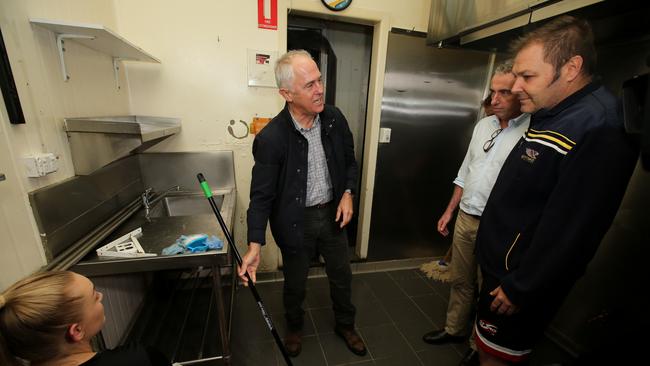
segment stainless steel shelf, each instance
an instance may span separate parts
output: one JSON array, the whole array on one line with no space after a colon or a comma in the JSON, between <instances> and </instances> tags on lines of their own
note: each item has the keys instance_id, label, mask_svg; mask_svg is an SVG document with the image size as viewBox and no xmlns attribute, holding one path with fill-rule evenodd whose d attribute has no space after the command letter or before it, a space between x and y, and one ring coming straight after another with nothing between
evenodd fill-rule
<instances>
[{"instance_id":1,"label":"stainless steel shelf","mask_svg":"<svg viewBox=\"0 0 650 366\"><path fill-rule=\"evenodd\" d=\"M160 60L122 37L115 32L101 25L62 21L58 20L38 19L30 19L30 23L49 30L53 32L57 35L57 42L63 75L65 82L70 78L67 72L63 55L65 51L63 44L65 40L70 39L87 47L106 54L112 57L114 61L114 70L117 76L118 67L116 62L123 61L136 61L160 63Z\"/></svg>"}]
</instances>

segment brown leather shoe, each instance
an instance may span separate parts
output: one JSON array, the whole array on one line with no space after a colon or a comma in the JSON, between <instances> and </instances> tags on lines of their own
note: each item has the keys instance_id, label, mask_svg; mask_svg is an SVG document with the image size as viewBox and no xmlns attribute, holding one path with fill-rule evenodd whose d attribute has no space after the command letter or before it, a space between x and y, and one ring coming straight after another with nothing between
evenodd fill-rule
<instances>
[{"instance_id":1,"label":"brown leather shoe","mask_svg":"<svg viewBox=\"0 0 650 366\"><path fill-rule=\"evenodd\" d=\"M295 357L299 355L301 351L301 347L302 331L293 331L289 330L285 337L284 344L288 354L292 357Z\"/></svg>"},{"instance_id":2,"label":"brown leather shoe","mask_svg":"<svg viewBox=\"0 0 650 366\"><path fill-rule=\"evenodd\" d=\"M335 328L335 333L342 338L345 342L349 350L358 356L362 356L366 355L367 351L364 342L354 329L353 327L337 326Z\"/></svg>"}]
</instances>

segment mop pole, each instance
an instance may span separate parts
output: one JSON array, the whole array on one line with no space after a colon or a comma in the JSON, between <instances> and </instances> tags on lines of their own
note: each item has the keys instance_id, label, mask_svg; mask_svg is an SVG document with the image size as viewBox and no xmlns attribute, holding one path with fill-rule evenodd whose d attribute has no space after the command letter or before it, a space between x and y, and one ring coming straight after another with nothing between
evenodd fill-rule
<instances>
[{"instance_id":1,"label":"mop pole","mask_svg":"<svg viewBox=\"0 0 650 366\"><path fill-rule=\"evenodd\" d=\"M197 177L203 190L204 194L208 200L224 234L228 243L229 247L240 267L242 264L242 259L239 252L218 208L212 196L212 191L209 186L202 173L198 173ZM261 312L266 324L283 356L285 361L288 366L292 366L291 360L284 346L276 329L273 324L270 314L266 310L261 298L248 272L245 272L245 275L248 280L248 285Z\"/></svg>"}]
</instances>

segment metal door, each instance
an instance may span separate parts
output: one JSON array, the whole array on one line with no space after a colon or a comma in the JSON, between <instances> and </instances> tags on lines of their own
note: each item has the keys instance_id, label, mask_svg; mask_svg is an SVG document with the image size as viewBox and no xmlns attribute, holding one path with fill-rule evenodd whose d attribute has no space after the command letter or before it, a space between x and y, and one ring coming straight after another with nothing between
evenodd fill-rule
<instances>
[{"instance_id":1,"label":"metal door","mask_svg":"<svg viewBox=\"0 0 650 366\"><path fill-rule=\"evenodd\" d=\"M490 54L486 52L432 48L425 45L425 38L391 32L389 38L381 119L381 128L391 128L391 139L389 143L379 143L369 243L368 259L375 260L423 257L443 255L451 240L442 238L436 231L435 224L447 205L453 189L452 182L464 157L481 102L488 74Z\"/></svg>"}]
</instances>

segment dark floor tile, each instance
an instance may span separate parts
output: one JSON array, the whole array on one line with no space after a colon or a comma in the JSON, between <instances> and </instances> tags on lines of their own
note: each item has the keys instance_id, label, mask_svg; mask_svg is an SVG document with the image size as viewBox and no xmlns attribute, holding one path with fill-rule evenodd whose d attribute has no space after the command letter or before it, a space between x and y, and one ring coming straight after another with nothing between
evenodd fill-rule
<instances>
[{"instance_id":1,"label":"dark floor tile","mask_svg":"<svg viewBox=\"0 0 650 366\"><path fill-rule=\"evenodd\" d=\"M397 323L396 326L406 339L409 344L415 351L419 351L427 349L429 345L422 340L422 336L426 333L434 330L433 325L428 321L424 322L413 322Z\"/></svg>"},{"instance_id":2,"label":"dark floor tile","mask_svg":"<svg viewBox=\"0 0 650 366\"><path fill-rule=\"evenodd\" d=\"M354 275L354 278L365 282L370 285L375 284L380 284L385 281L387 281L391 279L387 272L371 272L367 273L362 273Z\"/></svg>"},{"instance_id":3,"label":"dark floor tile","mask_svg":"<svg viewBox=\"0 0 650 366\"><path fill-rule=\"evenodd\" d=\"M410 279L415 278L422 278L419 274L417 269L408 269L404 270L399 270L387 271L386 273L393 279L397 281L398 280Z\"/></svg>"},{"instance_id":4,"label":"dark floor tile","mask_svg":"<svg viewBox=\"0 0 650 366\"><path fill-rule=\"evenodd\" d=\"M435 294L430 294L418 296L415 296L411 298L422 312L429 317L435 328L440 328L444 327L446 318L447 305L447 301L434 293Z\"/></svg>"},{"instance_id":5,"label":"dark floor tile","mask_svg":"<svg viewBox=\"0 0 650 366\"><path fill-rule=\"evenodd\" d=\"M358 330L366 343L368 350L371 354L373 359L387 358L393 356L414 353L402 335L393 324L383 324L385 325L363 327Z\"/></svg>"},{"instance_id":6,"label":"dark floor tile","mask_svg":"<svg viewBox=\"0 0 650 366\"><path fill-rule=\"evenodd\" d=\"M339 366L372 366L376 365L376 364L374 360L366 360L368 361L355 362L342 364Z\"/></svg>"},{"instance_id":7,"label":"dark floor tile","mask_svg":"<svg viewBox=\"0 0 650 366\"><path fill-rule=\"evenodd\" d=\"M307 289L306 296L305 307L310 309L313 308L331 307L330 291L329 286L323 287L315 287Z\"/></svg>"},{"instance_id":8,"label":"dark floor tile","mask_svg":"<svg viewBox=\"0 0 650 366\"><path fill-rule=\"evenodd\" d=\"M267 311L272 313L284 311L283 298L283 294L282 290L272 290L272 288L262 288L257 290ZM249 296L253 301L255 303L255 307L257 307L257 303L254 300L252 292L248 294L243 293L239 296Z\"/></svg>"},{"instance_id":9,"label":"dark floor tile","mask_svg":"<svg viewBox=\"0 0 650 366\"><path fill-rule=\"evenodd\" d=\"M356 312L355 323L357 327L361 327L391 323L392 321L385 309L380 302L376 300L372 302L364 302L360 304L356 305Z\"/></svg>"},{"instance_id":10,"label":"dark floor tile","mask_svg":"<svg viewBox=\"0 0 650 366\"><path fill-rule=\"evenodd\" d=\"M354 354L349 350L342 339L334 333L326 333L318 335L325 354L326 360L329 366L348 364L363 361L370 360L371 358L369 353L362 357Z\"/></svg>"},{"instance_id":11,"label":"dark floor tile","mask_svg":"<svg viewBox=\"0 0 650 366\"><path fill-rule=\"evenodd\" d=\"M419 277L409 278L394 279L399 287L409 296L414 296L427 294L435 292L433 288L426 283L425 280L418 276Z\"/></svg>"},{"instance_id":12,"label":"dark floor tile","mask_svg":"<svg viewBox=\"0 0 650 366\"><path fill-rule=\"evenodd\" d=\"M451 288L449 283L439 281L428 278L421 272L420 274L425 283L433 289L435 293L436 293L447 301L449 300L450 290Z\"/></svg>"},{"instance_id":13,"label":"dark floor tile","mask_svg":"<svg viewBox=\"0 0 650 366\"><path fill-rule=\"evenodd\" d=\"M309 312L313 321L314 326L316 333L320 334L325 333L332 333L335 325L335 321L333 311L330 307L327 308L309 309Z\"/></svg>"},{"instance_id":14,"label":"dark floor tile","mask_svg":"<svg viewBox=\"0 0 650 366\"><path fill-rule=\"evenodd\" d=\"M287 325L285 317L283 312L279 313L272 314L273 322L281 337L285 336L287 332ZM316 334L313 322L311 316L310 312L307 310L305 313L303 329L303 336L310 336Z\"/></svg>"},{"instance_id":15,"label":"dark floor tile","mask_svg":"<svg viewBox=\"0 0 650 366\"><path fill-rule=\"evenodd\" d=\"M449 366L455 366L459 363L463 356L457 352L451 345L430 345L426 350L416 353L424 365Z\"/></svg>"},{"instance_id":16,"label":"dark floor tile","mask_svg":"<svg viewBox=\"0 0 650 366\"><path fill-rule=\"evenodd\" d=\"M232 325L231 338L235 339L248 340L252 342L257 342L265 340L271 340L272 337L267 327L264 319L257 305L251 300L252 305L238 297L236 300L232 316ZM273 322L277 324L275 318Z\"/></svg>"},{"instance_id":17,"label":"dark floor tile","mask_svg":"<svg viewBox=\"0 0 650 366\"><path fill-rule=\"evenodd\" d=\"M397 297L381 302L390 317L395 323L406 322L416 322L429 323L427 316L421 310L409 297L404 296L400 297Z\"/></svg>"},{"instance_id":18,"label":"dark floor tile","mask_svg":"<svg viewBox=\"0 0 650 366\"><path fill-rule=\"evenodd\" d=\"M276 349L277 347L274 341L264 341L262 342L233 342L232 363L233 365L242 366L277 366L283 364L278 362Z\"/></svg>"},{"instance_id":19,"label":"dark floor tile","mask_svg":"<svg viewBox=\"0 0 650 366\"><path fill-rule=\"evenodd\" d=\"M292 359L292 364L296 366L302 366L300 365L309 366L326 366L327 364L325 360L324 354L317 336L313 335L309 336L303 337L302 344L302 350L300 354L296 357ZM281 365L284 362L281 358Z\"/></svg>"},{"instance_id":20,"label":"dark floor tile","mask_svg":"<svg viewBox=\"0 0 650 366\"><path fill-rule=\"evenodd\" d=\"M352 303L356 306L360 306L369 303L375 302L378 300L368 285L363 281L355 278L352 282L352 293L351 297L352 299Z\"/></svg>"},{"instance_id":21,"label":"dark floor tile","mask_svg":"<svg viewBox=\"0 0 650 366\"><path fill-rule=\"evenodd\" d=\"M376 366L403 366L408 365L410 366L423 365L417 354L412 352L407 353L392 355L388 357L374 360Z\"/></svg>"},{"instance_id":22,"label":"dark floor tile","mask_svg":"<svg viewBox=\"0 0 650 366\"><path fill-rule=\"evenodd\" d=\"M395 281L384 272L376 272L374 273L366 273L358 275L360 279L364 281L372 291L375 296L382 302L404 296L404 292L399 287Z\"/></svg>"}]
</instances>

